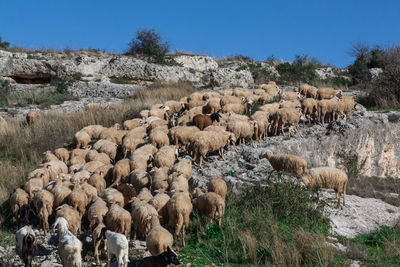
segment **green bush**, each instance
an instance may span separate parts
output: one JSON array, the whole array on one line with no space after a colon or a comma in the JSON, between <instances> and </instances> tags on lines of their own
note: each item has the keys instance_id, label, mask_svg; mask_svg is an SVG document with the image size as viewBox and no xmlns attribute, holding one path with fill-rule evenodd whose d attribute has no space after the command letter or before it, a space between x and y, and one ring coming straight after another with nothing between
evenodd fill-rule
<instances>
[{"instance_id":1,"label":"green bush","mask_svg":"<svg viewBox=\"0 0 400 267\"><path fill-rule=\"evenodd\" d=\"M166 61L165 57L167 52L168 52L170 47L168 42L163 42L162 37L153 29L145 30L138 30L136 33L136 37L128 44L129 48L127 54L130 55L138 55L145 56L157 63L163 63Z\"/></svg>"},{"instance_id":2,"label":"green bush","mask_svg":"<svg viewBox=\"0 0 400 267\"><path fill-rule=\"evenodd\" d=\"M2 37L0 35L0 48L4 48L2 49L7 48L10 46L10 43L5 41L2 41Z\"/></svg>"},{"instance_id":3,"label":"green bush","mask_svg":"<svg viewBox=\"0 0 400 267\"><path fill-rule=\"evenodd\" d=\"M311 83L317 79L316 69L317 63L315 60L311 59L305 55L300 56L296 54L295 60L291 63L286 62L277 66L277 69L280 75L279 82L284 84L297 85L304 82L307 83Z\"/></svg>"},{"instance_id":4,"label":"green bush","mask_svg":"<svg viewBox=\"0 0 400 267\"><path fill-rule=\"evenodd\" d=\"M359 159L358 155L354 153L350 153L342 151L335 154L339 159L339 164L343 166L345 168L348 178L352 180L354 179L358 179L359 178L364 167L366 163L366 158L362 160Z\"/></svg>"},{"instance_id":5,"label":"green bush","mask_svg":"<svg viewBox=\"0 0 400 267\"><path fill-rule=\"evenodd\" d=\"M10 93L11 87L10 82L6 80L0 79L0 106L5 105L7 105L8 101L8 98Z\"/></svg>"}]
</instances>

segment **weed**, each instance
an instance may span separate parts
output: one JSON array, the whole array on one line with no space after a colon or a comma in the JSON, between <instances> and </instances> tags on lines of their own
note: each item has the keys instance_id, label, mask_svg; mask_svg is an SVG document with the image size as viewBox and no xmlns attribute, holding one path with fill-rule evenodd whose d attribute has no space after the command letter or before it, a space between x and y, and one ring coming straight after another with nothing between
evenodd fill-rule
<instances>
[{"instance_id":1,"label":"weed","mask_svg":"<svg viewBox=\"0 0 400 267\"><path fill-rule=\"evenodd\" d=\"M358 179L366 163L366 158L362 160L359 159L357 154L353 153L350 153L343 151L336 153L336 157L339 158L339 164L341 164L345 169L349 180Z\"/></svg>"}]
</instances>

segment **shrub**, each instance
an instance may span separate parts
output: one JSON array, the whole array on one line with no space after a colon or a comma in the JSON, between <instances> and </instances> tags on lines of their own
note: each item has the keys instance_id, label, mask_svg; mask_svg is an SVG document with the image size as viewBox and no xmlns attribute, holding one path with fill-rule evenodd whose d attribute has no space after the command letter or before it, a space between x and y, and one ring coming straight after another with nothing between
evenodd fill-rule
<instances>
[{"instance_id":1,"label":"shrub","mask_svg":"<svg viewBox=\"0 0 400 267\"><path fill-rule=\"evenodd\" d=\"M2 49L7 48L10 46L10 43L5 41L2 41L2 37L0 35L0 48L4 48Z\"/></svg>"},{"instance_id":2,"label":"shrub","mask_svg":"<svg viewBox=\"0 0 400 267\"><path fill-rule=\"evenodd\" d=\"M366 158L362 160L359 159L358 155L354 153L346 152L343 151L341 152L336 153L336 155L339 159L339 164L343 166L345 169L349 180L357 179L360 176L363 169L366 163Z\"/></svg>"},{"instance_id":3,"label":"shrub","mask_svg":"<svg viewBox=\"0 0 400 267\"><path fill-rule=\"evenodd\" d=\"M152 60L158 63L162 63L165 62L165 56L168 51L170 47L168 42L163 42L161 36L153 29L148 30L144 29L145 30L139 30L136 32L136 36L129 44L129 49L127 54L132 55L140 55L148 57Z\"/></svg>"},{"instance_id":4,"label":"shrub","mask_svg":"<svg viewBox=\"0 0 400 267\"><path fill-rule=\"evenodd\" d=\"M316 71L316 67L317 63L316 60L312 59L305 55L300 56L296 54L295 59L292 63L285 63L277 65L277 69L280 75L279 81L284 84L298 85L303 82L307 83L311 83L316 80L317 76Z\"/></svg>"},{"instance_id":5,"label":"shrub","mask_svg":"<svg viewBox=\"0 0 400 267\"><path fill-rule=\"evenodd\" d=\"M2 105L6 105L8 102L8 97L10 93L11 89L11 87L10 82L6 80L0 79L0 106Z\"/></svg>"}]
</instances>

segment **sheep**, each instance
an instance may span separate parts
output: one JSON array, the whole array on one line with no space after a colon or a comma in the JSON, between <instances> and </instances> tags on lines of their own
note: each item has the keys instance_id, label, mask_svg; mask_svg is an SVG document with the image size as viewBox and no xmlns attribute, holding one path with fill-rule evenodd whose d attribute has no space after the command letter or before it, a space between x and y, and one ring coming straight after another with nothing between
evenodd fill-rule
<instances>
[{"instance_id":1,"label":"sheep","mask_svg":"<svg viewBox=\"0 0 400 267\"><path fill-rule=\"evenodd\" d=\"M93 186L85 182L83 183L82 183L80 187L85 193L88 199L88 200L89 205L91 203L96 199L98 195L97 193L97 189Z\"/></svg>"},{"instance_id":2,"label":"sheep","mask_svg":"<svg viewBox=\"0 0 400 267\"><path fill-rule=\"evenodd\" d=\"M49 179L52 181L54 181L60 173L68 174L68 168L66 164L62 161L58 160L55 161L53 161L47 162L42 165L41 166L45 169L47 169L49 175Z\"/></svg>"},{"instance_id":3,"label":"sheep","mask_svg":"<svg viewBox=\"0 0 400 267\"><path fill-rule=\"evenodd\" d=\"M101 132L106 128L101 125L89 125L81 129L84 131L93 139L99 139L100 137Z\"/></svg>"},{"instance_id":4,"label":"sheep","mask_svg":"<svg viewBox=\"0 0 400 267\"><path fill-rule=\"evenodd\" d=\"M124 198L123 194L116 189L112 188L109 188L105 189L101 196L103 200L107 203L108 206L110 206L115 203L122 207L124 206Z\"/></svg>"},{"instance_id":5,"label":"sheep","mask_svg":"<svg viewBox=\"0 0 400 267\"><path fill-rule=\"evenodd\" d=\"M208 132L208 134L201 137L193 143L193 148L194 154L193 161L195 162L198 157L199 159L199 167L201 168L202 163L208 153L218 150L219 154L224 161L225 159L223 153L223 148L231 143L235 144L236 140L235 134L228 132Z\"/></svg>"},{"instance_id":6,"label":"sheep","mask_svg":"<svg viewBox=\"0 0 400 267\"><path fill-rule=\"evenodd\" d=\"M64 267L82 267L82 260L81 256L82 248L82 244L80 240L74 235L66 229L65 225L68 226L68 224L63 217L59 217L53 225L54 227L59 229L59 236L58 251L61 262ZM64 225L61 227L58 225Z\"/></svg>"},{"instance_id":7,"label":"sheep","mask_svg":"<svg viewBox=\"0 0 400 267\"><path fill-rule=\"evenodd\" d=\"M73 158L78 157L85 159L87 153L91 150L91 146L89 145L84 149L76 148L72 150L71 149L69 160L70 158L70 162Z\"/></svg>"},{"instance_id":8,"label":"sheep","mask_svg":"<svg viewBox=\"0 0 400 267\"><path fill-rule=\"evenodd\" d=\"M96 172L91 175L87 182L91 185L96 188L97 192L98 197L99 196L102 194L106 187L106 180L105 180L103 175L103 171L99 171L101 172Z\"/></svg>"},{"instance_id":9,"label":"sheep","mask_svg":"<svg viewBox=\"0 0 400 267\"><path fill-rule=\"evenodd\" d=\"M24 262L25 266L32 266L32 261L35 256L37 247L36 242L36 237L34 231L33 231L31 226L24 226L17 231L15 235L16 246L16 250L23 262Z\"/></svg>"},{"instance_id":10,"label":"sheep","mask_svg":"<svg viewBox=\"0 0 400 267\"><path fill-rule=\"evenodd\" d=\"M295 99L296 100L281 100L279 103L279 108L301 108L301 102L299 100Z\"/></svg>"},{"instance_id":11,"label":"sheep","mask_svg":"<svg viewBox=\"0 0 400 267\"><path fill-rule=\"evenodd\" d=\"M298 129L298 123L302 117L301 111L298 109L288 108L284 108L278 110L271 115L272 126L274 134L276 136L279 129L284 136L284 127L287 126L289 127L289 131L288 133L290 138L291 130L291 126L294 126L295 131L299 133L300 137L302 135L301 134Z\"/></svg>"},{"instance_id":12,"label":"sheep","mask_svg":"<svg viewBox=\"0 0 400 267\"><path fill-rule=\"evenodd\" d=\"M37 213L39 215L42 226L44 230L44 234L46 235L49 228L48 220L48 216L52 214L53 208L54 197L52 193L48 191L43 189L36 192L32 200Z\"/></svg>"},{"instance_id":13,"label":"sheep","mask_svg":"<svg viewBox=\"0 0 400 267\"><path fill-rule=\"evenodd\" d=\"M172 247L173 243L173 237L170 232L160 225L160 223L158 219L157 220L154 216L152 217L151 218L151 229L146 237L146 244L147 250L151 253L152 257L160 254L166 251L168 247Z\"/></svg>"},{"instance_id":14,"label":"sheep","mask_svg":"<svg viewBox=\"0 0 400 267\"><path fill-rule=\"evenodd\" d=\"M7 122L1 115L0 118L0 129L5 129L6 125L7 127Z\"/></svg>"},{"instance_id":15,"label":"sheep","mask_svg":"<svg viewBox=\"0 0 400 267\"><path fill-rule=\"evenodd\" d=\"M148 118L149 116L149 111L151 110L146 110L148 109L140 111L140 113L139 113L142 119L144 120Z\"/></svg>"},{"instance_id":16,"label":"sheep","mask_svg":"<svg viewBox=\"0 0 400 267\"><path fill-rule=\"evenodd\" d=\"M103 217L101 216L94 215L93 220L95 221L94 222L91 228L91 232L93 241L94 253L94 257L96 257L96 264L100 266L99 253L99 247L102 241L106 242L105 241L103 235L103 231L105 234L106 227L104 223L103 222Z\"/></svg>"},{"instance_id":17,"label":"sheep","mask_svg":"<svg viewBox=\"0 0 400 267\"><path fill-rule=\"evenodd\" d=\"M20 224L22 219L23 214L26 208L30 207L29 206L29 196L23 189L17 188L10 198L10 204L11 210L16 219L18 224Z\"/></svg>"},{"instance_id":18,"label":"sheep","mask_svg":"<svg viewBox=\"0 0 400 267\"><path fill-rule=\"evenodd\" d=\"M132 157L136 155L140 155L146 157L146 158L150 158L152 156L157 152L157 148L151 144L147 144L147 145L142 146L134 151L134 152L131 156L131 160L133 160Z\"/></svg>"},{"instance_id":19,"label":"sheep","mask_svg":"<svg viewBox=\"0 0 400 267\"><path fill-rule=\"evenodd\" d=\"M280 106L280 104L278 103L273 103L269 104L266 104L262 106L259 107L258 111L263 111L267 113L271 114L278 110Z\"/></svg>"},{"instance_id":20,"label":"sheep","mask_svg":"<svg viewBox=\"0 0 400 267\"><path fill-rule=\"evenodd\" d=\"M90 206L88 209L87 214L87 218L89 222L89 227L93 232L93 230L98 219L98 218L102 218L107 214L108 210L107 204L102 198L98 197Z\"/></svg>"},{"instance_id":21,"label":"sheep","mask_svg":"<svg viewBox=\"0 0 400 267\"><path fill-rule=\"evenodd\" d=\"M136 197L142 201L142 202L147 203L154 197L152 195L148 188L142 188L142 189Z\"/></svg>"},{"instance_id":22,"label":"sheep","mask_svg":"<svg viewBox=\"0 0 400 267\"><path fill-rule=\"evenodd\" d=\"M103 152L109 156L111 158L109 159L115 160L116 155L117 153L117 149L118 145L115 143L108 140L105 140L101 139L94 144L93 148L97 150L97 151L101 153Z\"/></svg>"},{"instance_id":23,"label":"sheep","mask_svg":"<svg viewBox=\"0 0 400 267\"><path fill-rule=\"evenodd\" d=\"M203 93L203 98L201 99L205 100L209 100L213 98L221 98L221 96L218 92L211 91Z\"/></svg>"},{"instance_id":24,"label":"sheep","mask_svg":"<svg viewBox=\"0 0 400 267\"><path fill-rule=\"evenodd\" d=\"M309 124L311 125L311 118L312 116L315 117L317 112L317 102L315 99L311 98L307 98L302 101L302 111L303 113L308 119Z\"/></svg>"},{"instance_id":25,"label":"sheep","mask_svg":"<svg viewBox=\"0 0 400 267\"><path fill-rule=\"evenodd\" d=\"M231 95L226 95L228 96L223 96L220 100L220 106L222 107L228 104L239 104L244 102L247 100L243 97L241 98Z\"/></svg>"},{"instance_id":26,"label":"sheep","mask_svg":"<svg viewBox=\"0 0 400 267\"><path fill-rule=\"evenodd\" d=\"M220 98L216 97L208 100L204 107L205 112L209 114L211 114L218 113L221 109Z\"/></svg>"},{"instance_id":27,"label":"sheep","mask_svg":"<svg viewBox=\"0 0 400 267\"><path fill-rule=\"evenodd\" d=\"M169 169L173 167L175 160L178 155L178 151L177 151L176 147L171 145L172 146L165 146L160 148L154 155L153 165L156 167L168 167Z\"/></svg>"},{"instance_id":28,"label":"sheep","mask_svg":"<svg viewBox=\"0 0 400 267\"><path fill-rule=\"evenodd\" d=\"M123 128L126 130L130 130L140 126L145 122L142 119L136 118L135 119L127 120L123 122Z\"/></svg>"},{"instance_id":29,"label":"sheep","mask_svg":"<svg viewBox=\"0 0 400 267\"><path fill-rule=\"evenodd\" d=\"M189 194L190 193L184 192L179 192L172 196L170 200L166 203L166 208L168 216L168 225L174 229L174 234L178 241L180 233L182 233L182 245L185 246L185 229L189 224L189 217L191 212L193 208Z\"/></svg>"},{"instance_id":30,"label":"sheep","mask_svg":"<svg viewBox=\"0 0 400 267\"><path fill-rule=\"evenodd\" d=\"M158 192L148 203L154 207L157 211L160 216L161 216L160 220L163 220L165 216L165 206L168 201L169 201L170 197L168 194L164 193L164 191L160 190L158 190Z\"/></svg>"},{"instance_id":31,"label":"sheep","mask_svg":"<svg viewBox=\"0 0 400 267\"><path fill-rule=\"evenodd\" d=\"M57 156L50 151L45 151L47 152L43 152L44 158L43 162L45 163L46 162L53 161L57 161L59 160Z\"/></svg>"},{"instance_id":32,"label":"sheep","mask_svg":"<svg viewBox=\"0 0 400 267\"><path fill-rule=\"evenodd\" d=\"M352 96L343 96L341 100L338 104L338 108L340 115L343 115L344 117L345 118L350 115L350 113L353 109L358 110L358 105L357 103Z\"/></svg>"},{"instance_id":33,"label":"sheep","mask_svg":"<svg viewBox=\"0 0 400 267\"><path fill-rule=\"evenodd\" d=\"M186 177L177 173L173 173L169 176L168 181L169 179L169 191L172 195L176 193L177 192L188 192L189 188L188 179L187 181Z\"/></svg>"},{"instance_id":34,"label":"sheep","mask_svg":"<svg viewBox=\"0 0 400 267\"><path fill-rule=\"evenodd\" d=\"M131 214L120 206L115 204L112 204L104 218L105 225L106 225L108 230L109 229L112 231L123 234L128 237L130 232L131 226L131 220L132 222Z\"/></svg>"},{"instance_id":35,"label":"sheep","mask_svg":"<svg viewBox=\"0 0 400 267\"><path fill-rule=\"evenodd\" d=\"M96 110L101 109L99 110L103 109L105 110L110 108L108 104L96 103L89 103L85 105L85 110L87 111Z\"/></svg>"},{"instance_id":36,"label":"sheep","mask_svg":"<svg viewBox=\"0 0 400 267\"><path fill-rule=\"evenodd\" d=\"M224 89L222 93L220 94L223 96L232 96L233 94L233 89Z\"/></svg>"},{"instance_id":37,"label":"sheep","mask_svg":"<svg viewBox=\"0 0 400 267\"><path fill-rule=\"evenodd\" d=\"M84 214L89 203L89 200L84 190L81 188L79 183L76 183L71 193L69 194L67 202L70 205L76 210L79 212L80 218L82 218Z\"/></svg>"},{"instance_id":38,"label":"sheep","mask_svg":"<svg viewBox=\"0 0 400 267\"><path fill-rule=\"evenodd\" d=\"M247 97L251 95L252 95L252 91L247 88L235 88L233 91L233 95L237 97Z\"/></svg>"},{"instance_id":39,"label":"sheep","mask_svg":"<svg viewBox=\"0 0 400 267\"><path fill-rule=\"evenodd\" d=\"M24 189L28 194L30 200L34 197L35 191L41 190L43 187L43 180L40 178L31 178L33 179L29 179L24 185Z\"/></svg>"},{"instance_id":40,"label":"sheep","mask_svg":"<svg viewBox=\"0 0 400 267\"><path fill-rule=\"evenodd\" d=\"M318 101L317 104L317 112L318 120L324 127L325 121L325 116L326 118L328 123L329 123L335 119L335 114L336 114L339 103L338 99L336 98L331 98L333 99L326 100L326 99Z\"/></svg>"},{"instance_id":41,"label":"sheep","mask_svg":"<svg viewBox=\"0 0 400 267\"><path fill-rule=\"evenodd\" d=\"M126 179L129 174L131 171L130 164L130 160L128 159L122 159L115 164L113 171L113 183L109 186L112 187L115 185L117 185L117 186L122 182L126 182Z\"/></svg>"},{"instance_id":42,"label":"sheep","mask_svg":"<svg viewBox=\"0 0 400 267\"><path fill-rule=\"evenodd\" d=\"M91 138L87 132L83 130L79 130L81 131L76 132L74 136L73 141L75 144L75 148L86 148L89 143L90 143L91 139Z\"/></svg>"},{"instance_id":43,"label":"sheep","mask_svg":"<svg viewBox=\"0 0 400 267\"><path fill-rule=\"evenodd\" d=\"M115 165L110 164L106 164L96 169L93 174L99 175L99 176L103 177L107 184L111 184L112 182L112 174L114 166ZM96 187L97 189L97 186Z\"/></svg>"},{"instance_id":44,"label":"sheep","mask_svg":"<svg viewBox=\"0 0 400 267\"><path fill-rule=\"evenodd\" d=\"M249 121L249 117L245 115L235 114L237 113L232 112L231 111L226 119L226 122L229 123L231 121L241 120L242 121Z\"/></svg>"},{"instance_id":45,"label":"sheep","mask_svg":"<svg viewBox=\"0 0 400 267\"><path fill-rule=\"evenodd\" d=\"M251 120L256 121L257 123L257 131L255 131L255 134L256 140L260 141L263 137L264 139L268 136L267 135L269 124L269 114L263 111L257 111L251 116Z\"/></svg>"},{"instance_id":46,"label":"sheep","mask_svg":"<svg viewBox=\"0 0 400 267\"><path fill-rule=\"evenodd\" d=\"M218 217L218 223L221 227L221 221L225 211L225 200L219 195L213 192L210 192L203 194L199 188L196 188L199 192L194 193L196 194L197 198L194 199L194 205L199 214L207 216L210 220L211 223L216 217Z\"/></svg>"},{"instance_id":47,"label":"sheep","mask_svg":"<svg viewBox=\"0 0 400 267\"><path fill-rule=\"evenodd\" d=\"M285 101L300 99L300 93L296 92L286 92L281 94L281 99L283 100L287 100Z\"/></svg>"},{"instance_id":48,"label":"sheep","mask_svg":"<svg viewBox=\"0 0 400 267\"><path fill-rule=\"evenodd\" d=\"M192 161L189 159L187 159L185 158L176 163L173 167L171 171L172 173L175 172L179 174L181 174L188 180L191 178L192 174Z\"/></svg>"},{"instance_id":49,"label":"sheep","mask_svg":"<svg viewBox=\"0 0 400 267\"><path fill-rule=\"evenodd\" d=\"M147 127L147 131L149 132L154 129L160 126L168 126L168 121L164 120L158 118L158 119L153 121L149 123Z\"/></svg>"},{"instance_id":50,"label":"sheep","mask_svg":"<svg viewBox=\"0 0 400 267\"><path fill-rule=\"evenodd\" d=\"M259 86L259 88L264 89L266 93L270 95L275 96L279 95L282 91L282 90L277 87L276 84L268 83L269 84L264 84Z\"/></svg>"},{"instance_id":51,"label":"sheep","mask_svg":"<svg viewBox=\"0 0 400 267\"><path fill-rule=\"evenodd\" d=\"M119 266L123 267L127 267L129 262L129 254L128 249L129 251L129 246L127 238L123 235L119 233L113 232L109 230L108 229L105 233L106 242L107 250L107 267L111 267L111 259L114 254L116 258Z\"/></svg>"},{"instance_id":52,"label":"sheep","mask_svg":"<svg viewBox=\"0 0 400 267\"><path fill-rule=\"evenodd\" d=\"M298 156L291 154L275 154L275 155L269 152L264 152L261 154L261 158L267 158L274 170L279 171L277 172L283 171L289 173L290 173L301 176L302 175L306 172L307 168L307 162L302 158Z\"/></svg>"},{"instance_id":53,"label":"sheep","mask_svg":"<svg viewBox=\"0 0 400 267\"><path fill-rule=\"evenodd\" d=\"M144 170L140 169L136 169L130 173L128 179L129 183L131 183L137 191L140 191L142 188L146 187L150 187L151 183L152 183L152 179L149 173L148 173Z\"/></svg>"},{"instance_id":54,"label":"sheep","mask_svg":"<svg viewBox=\"0 0 400 267\"><path fill-rule=\"evenodd\" d=\"M130 158L131 159L130 164L130 169L133 170L139 169L143 170L147 170L148 162L153 159L153 156L151 155L142 155L138 153L134 153Z\"/></svg>"},{"instance_id":55,"label":"sheep","mask_svg":"<svg viewBox=\"0 0 400 267\"><path fill-rule=\"evenodd\" d=\"M161 119L167 119L168 115L167 116L167 111L170 109L167 107L163 107L165 108L150 109L149 114L148 112L149 116L149 117L153 117L151 116L157 117Z\"/></svg>"},{"instance_id":56,"label":"sheep","mask_svg":"<svg viewBox=\"0 0 400 267\"><path fill-rule=\"evenodd\" d=\"M76 235L81 232L81 218L79 212L69 205L67 204L63 204L56 209L56 217L63 217L68 223L68 229L72 234Z\"/></svg>"},{"instance_id":57,"label":"sheep","mask_svg":"<svg viewBox=\"0 0 400 267\"><path fill-rule=\"evenodd\" d=\"M299 93L304 96L308 98L311 98L316 99L317 95L317 88L316 88L313 86L306 84L301 84L299 88Z\"/></svg>"},{"instance_id":58,"label":"sheep","mask_svg":"<svg viewBox=\"0 0 400 267\"><path fill-rule=\"evenodd\" d=\"M169 247L167 247L167 251L162 253L159 255L146 257L137 261L136 260L135 266L140 267L166 266L170 265L168 264L173 264L177 266L181 263L180 262L178 258L178 255Z\"/></svg>"},{"instance_id":59,"label":"sheep","mask_svg":"<svg viewBox=\"0 0 400 267\"><path fill-rule=\"evenodd\" d=\"M238 139L240 144L242 143L244 144L245 143L245 139L249 139L250 143L252 143L252 138L255 132L256 134L258 130L258 125L256 121L251 121L247 122L243 121L231 121L227 126L228 131L229 131L235 134L236 139Z\"/></svg>"},{"instance_id":60,"label":"sheep","mask_svg":"<svg viewBox=\"0 0 400 267\"><path fill-rule=\"evenodd\" d=\"M167 167L163 167L159 168L157 167L153 167L153 168L150 172L150 173L152 177L151 189L154 190L152 191L161 189L166 190L168 187L168 180L167 182L169 168Z\"/></svg>"},{"instance_id":61,"label":"sheep","mask_svg":"<svg viewBox=\"0 0 400 267\"><path fill-rule=\"evenodd\" d=\"M319 191L317 191L318 203L320 195L319 188L330 188L335 190L336 194L337 203L336 208L339 208L340 204L341 191L343 190L343 206L345 206L346 187L348 182L348 178L345 172L339 169L331 167L320 167L316 168L313 168L308 171L302 179L301 185L306 186L310 188L315 188Z\"/></svg>"},{"instance_id":62,"label":"sheep","mask_svg":"<svg viewBox=\"0 0 400 267\"><path fill-rule=\"evenodd\" d=\"M227 189L227 185L224 179L222 178L214 178L212 179L211 179L208 185L208 192L212 192L216 193L222 197L224 200L226 197Z\"/></svg>"},{"instance_id":63,"label":"sheep","mask_svg":"<svg viewBox=\"0 0 400 267\"><path fill-rule=\"evenodd\" d=\"M82 168L86 165L83 165L80 171L75 172L72 177L71 180L72 183L80 183L85 181L89 179L91 175L91 172Z\"/></svg>"},{"instance_id":64,"label":"sheep","mask_svg":"<svg viewBox=\"0 0 400 267\"><path fill-rule=\"evenodd\" d=\"M69 187L63 185L62 180L61 181L60 179L56 181L55 185L50 191L53 193L54 197L54 203L53 205L55 209L60 206L66 203L68 198L68 197L72 191Z\"/></svg>"},{"instance_id":65,"label":"sheep","mask_svg":"<svg viewBox=\"0 0 400 267\"><path fill-rule=\"evenodd\" d=\"M210 115L199 114L193 117L193 124L198 127L201 131L206 127L212 125L213 122L215 121L219 122L219 118L221 117L218 113L214 113Z\"/></svg>"},{"instance_id":66,"label":"sheep","mask_svg":"<svg viewBox=\"0 0 400 267\"><path fill-rule=\"evenodd\" d=\"M205 128L204 129L203 131L224 131L226 130L226 126L211 125Z\"/></svg>"},{"instance_id":67,"label":"sheep","mask_svg":"<svg viewBox=\"0 0 400 267\"><path fill-rule=\"evenodd\" d=\"M100 153L96 150L92 149L94 150L91 150L87 153L85 158L86 162L95 161L99 161L104 163L105 164L110 164L111 162L111 160L108 155L104 153Z\"/></svg>"},{"instance_id":68,"label":"sheep","mask_svg":"<svg viewBox=\"0 0 400 267\"><path fill-rule=\"evenodd\" d=\"M186 108L190 110L191 109L198 107L201 107L203 110L203 106L204 106L206 102L202 100L190 100L186 105L185 103Z\"/></svg>"},{"instance_id":69,"label":"sheep","mask_svg":"<svg viewBox=\"0 0 400 267\"><path fill-rule=\"evenodd\" d=\"M183 103L179 101L170 100L170 101L165 102L164 106L166 106L168 107L170 112L173 113L180 113L185 107L184 103Z\"/></svg>"},{"instance_id":70,"label":"sheep","mask_svg":"<svg viewBox=\"0 0 400 267\"><path fill-rule=\"evenodd\" d=\"M342 90L336 90L332 88L319 88L317 92L317 99L320 100L327 99L331 99L336 96L340 98L341 98Z\"/></svg>"},{"instance_id":71,"label":"sheep","mask_svg":"<svg viewBox=\"0 0 400 267\"><path fill-rule=\"evenodd\" d=\"M15 246L18 254L23 262L24 262L25 266L32 266L32 261L35 256L37 247L36 242L36 238L35 233L32 229L32 226L28 225L26 225L18 230L15 234Z\"/></svg>"},{"instance_id":72,"label":"sheep","mask_svg":"<svg viewBox=\"0 0 400 267\"><path fill-rule=\"evenodd\" d=\"M130 137L125 137L122 144L122 150L124 157L125 158L133 153L133 151L135 151L137 147L141 145L146 144L146 140L145 140L142 138L137 138L134 136L128 136Z\"/></svg>"},{"instance_id":73,"label":"sheep","mask_svg":"<svg viewBox=\"0 0 400 267\"><path fill-rule=\"evenodd\" d=\"M170 131L170 134L171 142L173 145L177 145L181 147L184 147L188 145L188 137L193 133L199 131L199 130L200 129L195 126L179 126L174 130L176 131Z\"/></svg>"},{"instance_id":74,"label":"sheep","mask_svg":"<svg viewBox=\"0 0 400 267\"><path fill-rule=\"evenodd\" d=\"M39 114L37 112L33 111L29 111L26 116L26 119L27 125L32 126L35 121L38 120L39 116Z\"/></svg>"},{"instance_id":75,"label":"sheep","mask_svg":"<svg viewBox=\"0 0 400 267\"><path fill-rule=\"evenodd\" d=\"M309 87L311 87L311 85L304 83L306 84L301 84L299 87L299 93L304 96L306 96L306 94L308 90Z\"/></svg>"},{"instance_id":76,"label":"sheep","mask_svg":"<svg viewBox=\"0 0 400 267\"><path fill-rule=\"evenodd\" d=\"M150 135L150 141L154 147L160 148L164 146L168 146L170 144L169 139L167 133L166 133L162 131L152 131Z\"/></svg>"},{"instance_id":77,"label":"sheep","mask_svg":"<svg viewBox=\"0 0 400 267\"><path fill-rule=\"evenodd\" d=\"M86 163L86 159L78 156L75 157L70 159L68 163L69 167L69 172L71 173L75 172L72 170L80 170Z\"/></svg>"},{"instance_id":78,"label":"sheep","mask_svg":"<svg viewBox=\"0 0 400 267\"><path fill-rule=\"evenodd\" d=\"M124 206L128 206L127 205L131 199L137 195L136 189L131 185L124 183L125 184L120 184L117 188L117 190L121 192L123 194L124 198Z\"/></svg>"},{"instance_id":79,"label":"sheep","mask_svg":"<svg viewBox=\"0 0 400 267\"><path fill-rule=\"evenodd\" d=\"M137 234L140 238L142 237L146 237L146 236L150 230L151 226L151 221L148 219L153 216L158 220L158 213L156 209L154 207L147 203L145 203L141 201L137 198L133 198L131 202L131 206L134 232L133 233L133 239L136 239Z\"/></svg>"},{"instance_id":80,"label":"sheep","mask_svg":"<svg viewBox=\"0 0 400 267\"><path fill-rule=\"evenodd\" d=\"M69 151L65 148L58 148L54 150L54 154L58 157L57 158L65 163L67 163L69 159L70 155Z\"/></svg>"}]
</instances>

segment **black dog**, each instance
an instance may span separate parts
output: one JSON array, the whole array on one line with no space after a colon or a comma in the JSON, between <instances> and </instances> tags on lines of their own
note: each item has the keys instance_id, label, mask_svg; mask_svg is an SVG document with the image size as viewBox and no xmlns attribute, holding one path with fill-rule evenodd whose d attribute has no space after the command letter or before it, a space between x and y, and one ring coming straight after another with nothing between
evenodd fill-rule
<instances>
[{"instance_id":1,"label":"black dog","mask_svg":"<svg viewBox=\"0 0 400 267\"><path fill-rule=\"evenodd\" d=\"M168 247L166 252L164 252L157 256L152 256L144 258L140 260L136 261L135 266L138 267L165 267L169 266L169 264L179 265L180 263L177 254L172 250Z\"/></svg>"}]
</instances>

